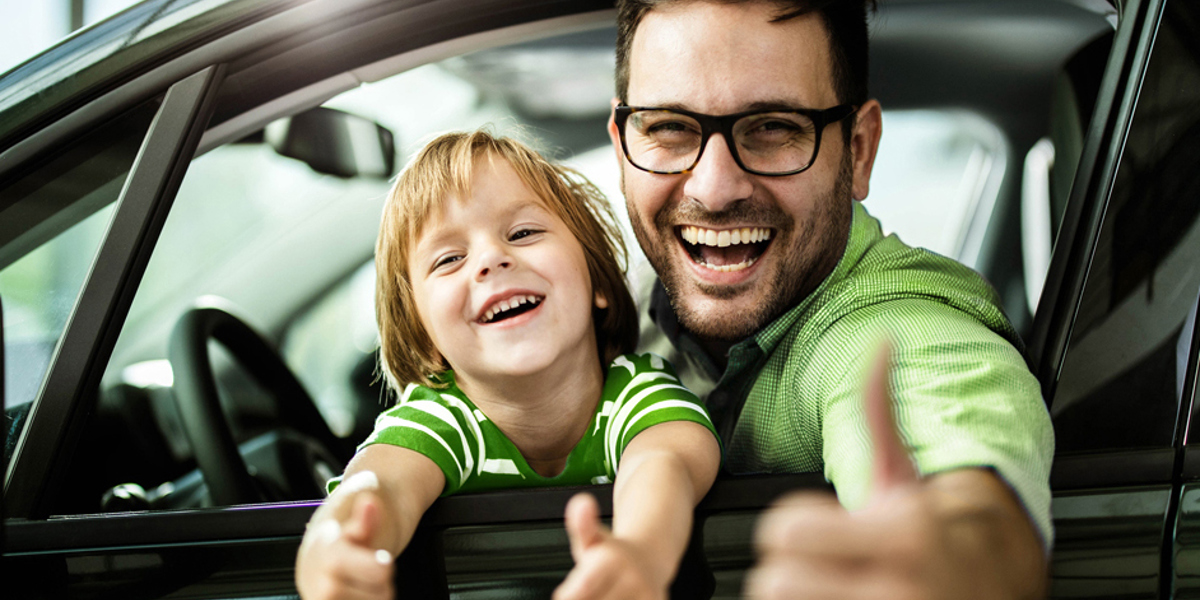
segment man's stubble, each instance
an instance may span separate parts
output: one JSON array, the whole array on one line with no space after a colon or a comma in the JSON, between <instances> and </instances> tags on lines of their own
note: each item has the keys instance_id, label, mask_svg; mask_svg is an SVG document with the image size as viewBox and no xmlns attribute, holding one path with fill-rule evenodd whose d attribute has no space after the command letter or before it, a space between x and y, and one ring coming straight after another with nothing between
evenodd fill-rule
<instances>
[{"instance_id":1,"label":"man's stubble","mask_svg":"<svg viewBox=\"0 0 1200 600\"><path fill-rule=\"evenodd\" d=\"M847 243L852 212L853 163L851 153L844 152L834 186L817 198L813 218L799 225L774 203L750 199L733 202L727 209L719 212L706 211L696 202L684 202L665 207L655 215L655 237L647 231L627 195L622 171L621 183L635 236L663 285L680 324L703 341L735 343L754 334L808 296L833 270L843 254ZM676 240L674 223L689 222L715 227L747 222L773 227L777 233L768 252L784 252L779 266L768 280L732 286L726 285L688 284L680 267L669 258ZM710 315L688 303L685 285L694 285L698 293L711 299L731 300L748 293L753 285L767 285L769 290L756 305L746 311L722 310ZM818 230L817 223L829 224Z\"/></svg>"}]
</instances>

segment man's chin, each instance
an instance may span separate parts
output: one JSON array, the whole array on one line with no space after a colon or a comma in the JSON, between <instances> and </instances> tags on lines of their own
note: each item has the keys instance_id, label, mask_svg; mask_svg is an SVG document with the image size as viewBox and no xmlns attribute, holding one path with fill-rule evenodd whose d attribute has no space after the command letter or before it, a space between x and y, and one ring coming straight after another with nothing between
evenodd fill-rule
<instances>
[{"instance_id":1,"label":"man's chin","mask_svg":"<svg viewBox=\"0 0 1200 600\"><path fill-rule=\"evenodd\" d=\"M736 342L751 336L764 326L769 315L765 314L766 300L743 286L706 286L707 290L691 289L677 296L672 293L672 304L675 309L680 324L702 340Z\"/></svg>"}]
</instances>

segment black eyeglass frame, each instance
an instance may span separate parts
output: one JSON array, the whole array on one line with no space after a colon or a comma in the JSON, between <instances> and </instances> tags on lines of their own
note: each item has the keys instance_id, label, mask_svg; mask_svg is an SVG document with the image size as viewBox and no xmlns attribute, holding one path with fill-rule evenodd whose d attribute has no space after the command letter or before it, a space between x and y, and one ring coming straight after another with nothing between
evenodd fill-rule
<instances>
[{"instance_id":1,"label":"black eyeglass frame","mask_svg":"<svg viewBox=\"0 0 1200 600\"><path fill-rule=\"evenodd\" d=\"M819 152L822 133L828 125L842 120L857 112L859 105L844 104L825 109L773 109L755 110L723 115L711 115L672 108L631 106L621 103L614 110L614 123L618 131L624 155L629 163L640 170L655 174L673 175L691 172L700 161L709 139L713 133L721 133L734 160L743 171L756 175L774 177L790 176L803 172L814 164ZM792 113L802 115L813 121L815 132L813 152L807 164L795 170L775 173L758 171L747 167L743 162L737 150L733 134L733 126L740 119L748 116L767 113ZM625 124L629 116L641 111L665 111L692 118L701 125L701 142L694 162L684 170L664 171L648 169L637 164L630 155L626 140Z\"/></svg>"}]
</instances>

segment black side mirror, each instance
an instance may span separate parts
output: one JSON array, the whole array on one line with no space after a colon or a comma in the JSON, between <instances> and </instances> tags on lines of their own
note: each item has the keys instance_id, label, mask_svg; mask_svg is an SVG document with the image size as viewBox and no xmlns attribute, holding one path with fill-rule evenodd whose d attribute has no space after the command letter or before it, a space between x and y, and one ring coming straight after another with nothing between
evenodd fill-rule
<instances>
[{"instance_id":1,"label":"black side mirror","mask_svg":"<svg viewBox=\"0 0 1200 600\"><path fill-rule=\"evenodd\" d=\"M378 123L346 112L322 107L316 107L302 113L270 123L264 131L264 139L278 154L303 161L317 172L344 178L363 176L386 179L392 176L395 166L395 146L393 133Z\"/></svg>"}]
</instances>

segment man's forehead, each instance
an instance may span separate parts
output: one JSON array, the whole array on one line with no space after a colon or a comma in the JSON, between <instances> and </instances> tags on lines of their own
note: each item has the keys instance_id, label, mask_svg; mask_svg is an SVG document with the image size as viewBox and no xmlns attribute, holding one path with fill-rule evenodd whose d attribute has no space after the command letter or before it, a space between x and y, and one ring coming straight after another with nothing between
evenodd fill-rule
<instances>
[{"instance_id":1,"label":"man's forehead","mask_svg":"<svg viewBox=\"0 0 1200 600\"><path fill-rule=\"evenodd\" d=\"M812 14L772 23L779 10L771 3L754 2L734 4L691 2L672 4L650 11L639 24L631 46L628 103L638 105L671 105L706 112L732 112L755 109L758 105L773 104L795 107L825 107L835 101L828 35L819 16Z\"/></svg>"}]
</instances>

